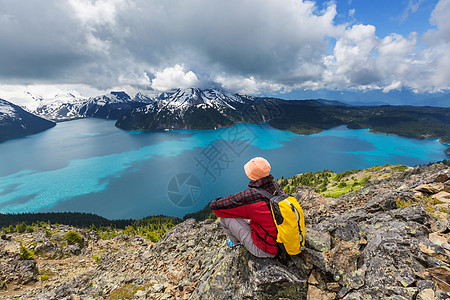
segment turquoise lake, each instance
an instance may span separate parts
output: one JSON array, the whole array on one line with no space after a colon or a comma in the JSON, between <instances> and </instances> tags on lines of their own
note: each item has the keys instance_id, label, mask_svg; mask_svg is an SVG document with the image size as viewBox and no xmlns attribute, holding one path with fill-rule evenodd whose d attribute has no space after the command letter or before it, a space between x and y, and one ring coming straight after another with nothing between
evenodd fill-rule
<instances>
[{"instance_id":1,"label":"turquoise lake","mask_svg":"<svg viewBox=\"0 0 450 300\"><path fill-rule=\"evenodd\" d=\"M237 192L246 188L248 181L242 167L251 157L264 156L271 164L274 177L285 177L304 172L328 169L338 172L386 164L404 164L412 166L450 158L443 151L449 147L436 140L417 140L370 132L366 129L350 130L343 126L312 135L298 135L285 131L276 130L268 125L241 124L228 128L201 131L183 130L163 132L127 132L114 127L114 121L95 119L83 119L61 123L42 133L0 143L0 212L7 213L50 211L65 211L92 212L111 219L124 218L140 218L150 215L162 214L181 217L187 213L198 211L214 198Z\"/></svg>"}]
</instances>

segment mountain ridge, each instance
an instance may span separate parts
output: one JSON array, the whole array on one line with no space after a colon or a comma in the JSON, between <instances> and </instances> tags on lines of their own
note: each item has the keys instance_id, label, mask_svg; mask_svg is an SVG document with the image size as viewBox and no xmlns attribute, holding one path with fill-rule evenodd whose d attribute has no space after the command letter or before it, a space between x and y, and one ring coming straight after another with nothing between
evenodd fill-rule
<instances>
[{"instance_id":1,"label":"mountain ridge","mask_svg":"<svg viewBox=\"0 0 450 300\"><path fill-rule=\"evenodd\" d=\"M134 101L129 95L122 91L111 91L109 94L87 98L80 98L74 97L70 99L64 98L63 99L57 98L54 100L39 104L32 112L45 118L57 121L61 121L89 117L109 119L118 119L124 112L137 107L145 105L145 102Z\"/></svg>"},{"instance_id":2,"label":"mountain ridge","mask_svg":"<svg viewBox=\"0 0 450 300\"><path fill-rule=\"evenodd\" d=\"M253 107L249 105L254 102L254 97L228 93L213 89L203 90L196 88L189 88L187 89L178 89L169 93L164 93L154 99L155 102L139 108L130 111L116 121L116 126L122 129L131 130L161 130L184 129L212 129L230 126L238 122L243 122L250 121L252 117L255 119L253 123L266 121L261 110L263 106Z\"/></svg>"},{"instance_id":3,"label":"mountain ridge","mask_svg":"<svg viewBox=\"0 0 450 300\"><path fill-rule=\"evenodd\" d=\"M0 99L0 142L2 142L14 138L28 135L38 133L55 126L56 123L46 120L40 117L34 115L24 110L20 107L12 103L2 99Z\"/></svg>"}]
</instances>

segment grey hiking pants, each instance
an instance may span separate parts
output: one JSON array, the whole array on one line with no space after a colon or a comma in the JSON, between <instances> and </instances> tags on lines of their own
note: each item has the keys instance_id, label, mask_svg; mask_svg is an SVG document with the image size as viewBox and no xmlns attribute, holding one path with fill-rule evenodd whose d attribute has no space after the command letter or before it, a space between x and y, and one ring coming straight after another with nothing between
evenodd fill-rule
<instances>
[{"instance_id":1,"label":"grey hiking pants","mask_svg":"<svg viewBox=\"0 0 450 300\"><path fill-rule=\"evenodd\" d=\"M236 244L240 243L245 246L250 253L257 257L264 258L272 258L276 256L265 252L254 244L251 234L251 228L249 224L246 220L237 218L220 218L221 224L225 232L235 245Z\"/></svg>"}]
</instances>

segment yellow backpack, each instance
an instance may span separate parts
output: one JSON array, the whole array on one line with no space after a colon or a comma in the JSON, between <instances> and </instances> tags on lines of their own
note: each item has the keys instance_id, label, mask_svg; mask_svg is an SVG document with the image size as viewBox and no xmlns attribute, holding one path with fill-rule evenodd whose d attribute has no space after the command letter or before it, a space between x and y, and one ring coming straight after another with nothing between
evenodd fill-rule
<instances>
[{"instance_id":1,"label":"yellow backpack","mask_svg":"<svg viewBox=\"0 0 450 300\"><path fill-rule=\"evenodd\" d=\"M290 255L297 255L304 249L305 243L305 221L303 211L300 205L294 196L287 194L283 194L280 188L277 184L274 184L278 192L274 195L263 189L257 188L253 188L256 192L269 199L272 214L277 230L277 243Z\"/></svg>"}]
</instances>

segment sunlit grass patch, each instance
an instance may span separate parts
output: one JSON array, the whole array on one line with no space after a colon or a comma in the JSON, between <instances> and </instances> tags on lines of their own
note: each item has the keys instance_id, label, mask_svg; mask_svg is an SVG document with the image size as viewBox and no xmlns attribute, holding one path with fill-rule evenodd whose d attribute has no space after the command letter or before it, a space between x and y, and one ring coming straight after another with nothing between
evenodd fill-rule
<instances>
[{"instance_id":1,"label":"sunlit grass patch","mask_svg":"<svg viewBox=\"0 0 450 300\"><path fill-rule=\"evenodd\" d=\"M449 209L445 207L440 207L439 205L444 203L439 200L428 196L422 196L424 197L420 197L401 199L396 199L397 207L401 208L402 207L410 207L420 205L427 211L427 213L437 218L442 218L442 215L439 213L449 214Z\"/></svg>"},{"instance_id":2,"label":"sunlit grass patch","mask_svg":"<svg viewBox=\"0 0 450 300\"><path fill-rule=\"evenodd\" d=\"M393 172L402 172L408 169L409 167L402 165L389 165L387 164L382 166L374 166L370 168L362 170L350 170L339 173L336 173L330 170L326 170L317 172L311 172L299 174L289 178L282 178L278 181L286 193L292 194L296 192L298 186L308 186L314 188L315 192L319 193L326 197L331 197L336 198L343 194L358 190L366 185L371 178L383 179L391 176Z\"/></svg>"},{"instance_id":3,"label":"sunlit grass patch","mask_svg":"<svg viewBox=\"0 0 450 300\"><path fill-rule=\"evenodd\" d=\"M148 284L144 286L137 286L133 284L129 283L127 283L111 292L108 298L106 299L134 299L135 297L136 292L141 291L139 290L144 291L149 288L153 284Z\"/></svg>"}]
</instances>

